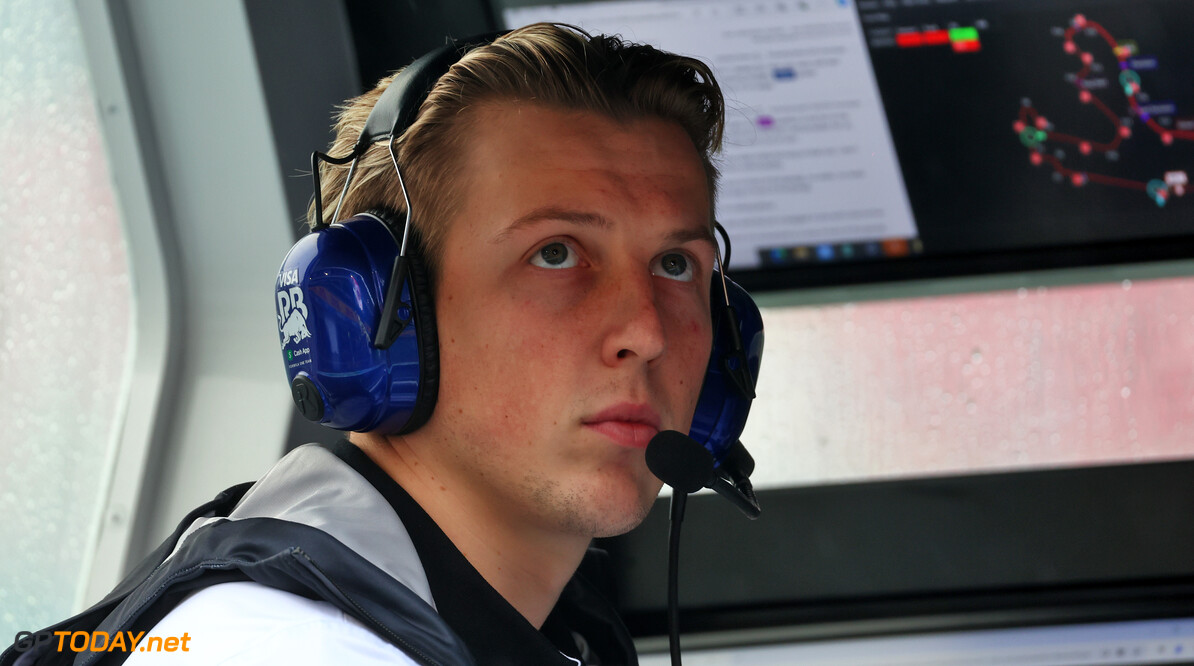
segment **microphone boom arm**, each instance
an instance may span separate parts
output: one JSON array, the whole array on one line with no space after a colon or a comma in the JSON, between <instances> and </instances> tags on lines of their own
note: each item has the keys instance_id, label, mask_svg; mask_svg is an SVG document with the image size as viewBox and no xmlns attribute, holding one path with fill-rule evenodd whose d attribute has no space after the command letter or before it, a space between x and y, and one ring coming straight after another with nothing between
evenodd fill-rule
<instances>
[{"instance_id":1,"label":"microphone boom arm","mask_svg":"<svg viewBox=\"0 0 1194 666\"><path fill-rule=\"evenodd\" d=\"M731 502L736 507L749 519L754 520L760 516L761 510L753 491L753 487L748 478L744 476L737 477L732 471L726 469L724 464L721 469L717 470L708 487Z\"/></svg>"}]
</instances>

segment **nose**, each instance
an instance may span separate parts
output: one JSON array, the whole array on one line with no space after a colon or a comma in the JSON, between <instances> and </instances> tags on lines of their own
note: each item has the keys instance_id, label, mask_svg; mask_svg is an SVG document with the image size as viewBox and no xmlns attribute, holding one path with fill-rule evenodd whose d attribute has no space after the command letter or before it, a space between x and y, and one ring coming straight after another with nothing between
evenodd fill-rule
<instances>
[{"instance_id":1,"label":"nose","mask_svg":"<svg viewBox=\"0 0 1194 666\"><path fill-rule=\"evenodd\" d=\"M611 295L603 306L606 311L606 333L602 346L603 361L610 367L633 360L648 363L662 356L666 348L666 339L663 320L657 302L653 276L646 271L618 276L617 285L607 291Z\"/></svg>"}]
</instances>

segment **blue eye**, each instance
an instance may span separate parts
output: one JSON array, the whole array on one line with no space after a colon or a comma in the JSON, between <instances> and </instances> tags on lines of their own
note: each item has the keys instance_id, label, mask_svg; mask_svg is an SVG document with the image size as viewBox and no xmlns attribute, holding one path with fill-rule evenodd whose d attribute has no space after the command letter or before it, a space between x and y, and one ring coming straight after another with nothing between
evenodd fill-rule
<instances>
[{"instance_id":1,"label":"blue eye","mask_svg":"<svg viewBox=\"0 0 1194 666\"><path fill-rule=\"evenodd\" d=\"M555 269L571 268L578 265L578 260L575 252L564 243L560 242L552 242L539 249L530 259L531 264L542 268Z\"/></svg>"},{"instance_id":2,"label":"blue eye","mask_svg":"<svg viewBox=\"0 0 1194 666\"><path fill-rule=\"evenodd\" d=\"M692 263L684 254L676 253L667 253L659 257L652 268L651 274L675 280L688 282L694 280L694 273Z\"/></svg>"}]
</instances>

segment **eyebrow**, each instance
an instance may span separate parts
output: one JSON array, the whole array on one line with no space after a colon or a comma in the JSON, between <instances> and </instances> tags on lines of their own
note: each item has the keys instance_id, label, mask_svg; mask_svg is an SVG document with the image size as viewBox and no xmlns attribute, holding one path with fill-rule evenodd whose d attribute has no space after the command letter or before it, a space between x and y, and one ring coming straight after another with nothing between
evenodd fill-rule
<instances>
[{"instance_id":1,"label":"eyebrow","mask_svg":"<svg viewBox=\"0 0 1194 666\"><path fill-rule=\"evenodd\" d=\"M597 213L551 206L546 206L534 210L518 218L492 238L491 242L496 244L506 241L516 231L547 221L562 221L581 226L607 229L614 226L609 219ZM683 244L690 241L702 240L714 243L714 238L710 226L702 225L698 228L686 228L674 230L665 237L669 243Z\"/></svg>"}]
</instances>

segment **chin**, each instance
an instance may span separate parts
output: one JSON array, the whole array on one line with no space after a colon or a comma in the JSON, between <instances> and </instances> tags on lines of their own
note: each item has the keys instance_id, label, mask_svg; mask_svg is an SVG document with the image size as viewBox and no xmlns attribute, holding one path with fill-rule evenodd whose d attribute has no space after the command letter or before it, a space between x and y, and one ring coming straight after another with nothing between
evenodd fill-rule
<instances>
[{"instance_id":1,"label":"chin","mask_svg":"<svg viewBox=\"0 0 1194 666\"><path fill-rule=\"evenodd\" d=\"M602 470L587 469L575 470L573 474L553 477L542 475L527 476L524 480L525 486L530 492L528 509L560 532L588 538L599 538L619 535L629 531L641 523L652 507L662 484L642 466L640 470L623 466L610 466Z\"/></svg>"},{"instance_id":2,"label":"chin","mask_svg":"<svg viewBox=\"0 0 1194 666\"><path fill-rule=\"evenodd\" d=\"M596 538L618 536L635 528L644 520L654 504L662 483L651 477L651 480L641 481L623 480L624 486L617 491L610 493L610 486L596 489L590 502L586 503L590 527L589 536Z\"/></svg>"},{"instance_id":3,"label":"chin","mask_svg":"<svg viewBox=\"0 0 1194 666\"><path fill-rule=\"evenodd\" d=\"M609 522L595 526L595 529L588 535L594 538L606 538L619 536L631 531L642 523L650 509L650 504L644 510L633 516L627 515L625 520L619 523Z\"/></svg>"}]
</instances>

